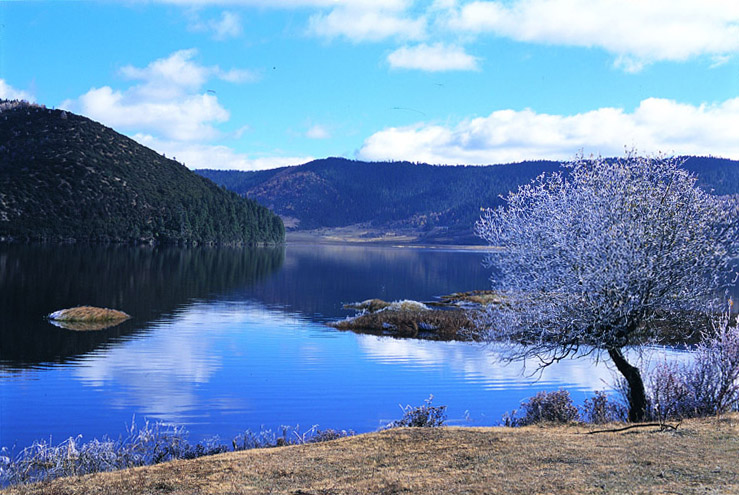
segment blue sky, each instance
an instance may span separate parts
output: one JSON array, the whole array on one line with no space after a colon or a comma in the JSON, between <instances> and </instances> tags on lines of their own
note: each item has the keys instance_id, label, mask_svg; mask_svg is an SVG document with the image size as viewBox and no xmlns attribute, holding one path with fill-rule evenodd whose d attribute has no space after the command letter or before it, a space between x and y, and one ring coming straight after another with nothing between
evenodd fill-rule
<instances>
[{"instance_id":1,"label":"blue sky","mask_svg":"<svg viewBox=\"0 0 739 495\"><path fill-rule=\"evenodd\" d=\"M7 1L0 2L0 97L29 99L50 107L65 108L97 120L195 168L260 169L302 163L313 158L335 156L371 160L406 160L445 164L489 164L541 158L570 159L581 149L587 154L621 155L625 146L649 153L714 155L739 159L739 2L720 0L515 0L500 1L329 0Z\"/></svg>"}]
</instances>

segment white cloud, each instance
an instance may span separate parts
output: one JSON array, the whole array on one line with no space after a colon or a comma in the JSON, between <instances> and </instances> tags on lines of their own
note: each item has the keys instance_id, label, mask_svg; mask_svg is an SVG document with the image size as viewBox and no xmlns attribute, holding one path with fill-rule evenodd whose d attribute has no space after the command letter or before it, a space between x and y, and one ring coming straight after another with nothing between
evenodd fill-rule
<instances>
[{"instance_id":1,"label":"white cloud","mask_svg":"<svg viewBox=\"0 0 739 495\"><path fill-rule=\"evenodd\" d=\"M216 139L232 138L238 139L251 128L243 126L231 133L221 132L216 126L229 120L230 114L221 104L213 91L203 89L209 80L218 79L229 82L240 82L251 79L251 72L234 69L226 71L217 66L202 66L193 60L198 53L194 50L181 50L141 68L130 66L123 67L119 72L125 77L138 83L122 91L106 86L92 89L76 99L64 101L60 107L82 114L122 132L129 132L138 142L170 157L175 157L190 168L258 170L301 164L314 159L310 156L286 156L277 149L272 155L249 155L238 153L228 146L209 143ZM318 127L312 133L321 131Z\"/></svg>"},{"instance_id":2,"label":"white cloud","mask_svg":"<svg viewBox=\"0 0 739 495\"><path fill-rule=\"evenodd\" d=\"M252 78L251 72L235 69L226 71L217 66L203 66L193 61L197 50L180 50L167 57L156 60L143 68L128 66L119 69L122 76L140 83L123 91L115 90L108 86L93 88L75 100L68 100L62 103L62 107L85 115L121 131L146 132L172 140L192 141L213 139L221 135L214 125L227 121L231 115L218 101L217 96L210 91L201 92L205 83L214 78L229 82L242 82Z\"/></svg>"},{"instance_id":3,"label":"white cloud","mask_svg":"<svg viewBox=\"0 0 739 495\"><path fill-rule=\"evenodd\" d=\"M189 28L194 31L199 32L210 32L214 39L222 41L231 38L237 38L242 34L243 30L241 23L241 19L239 15L230 11L222 11L220 19L201 20L197 10L193 10L190 15L190 19Z\"/></svg>"},{"instance_id":4,"label":"white cloud","mask_svg":"<svg viewBox=\"0 0 739 495\"><path fill-rule=\"evenodd\" d=\"M495 111L488 116L466 120L453 127L424 123L406 127L384 129L367 138L358 153L358 158L370 160L405 160L449 164L486 164L512 162L530 159L569 159L581 148L587 154L592 153L612 156L622 154L624 146L635 147L644 153L661 152L680 154L715 155L739 160L739 98L731 99L719 104L694 106L665 99L651 98L642 101L631 114L617 108L603 108L575 115L554 115L537 113L529 109L521 111L507 110Z\"/></svg>"},{"instance_id":5,"label":"white cloud","mask_svg":"<svg viewBox=\"0 0 739 495\"><path fill-rule=\"evenodd\" d=\"M474 1L451 11L447 26L458 33L489 32L519 41L585 47L599 47L617 56L616 62L619 67L633 71L648 63L661 60L682 61L702 55L723 56L739 52L739 3L722 0L515 0L511 2L493 1Z\"/></svg>"},{"instance_id":6,"label":"white cloud","mask_svg":"<svg viewBox=\"0 0 739 495\"><path fill-rule=\"evenodd\" d=\"M221 19L217 21L212 21L209 23L214 33L215 38L221 40L237 37L241 35L242 31L241 21L239 15L232 12L224 11L221 16Z\"/></svg>"},{"instance_id":7,"label":"white cloud","mask_svg":"<svg viewBox=\"0 0 739 495\"><path fill-rule=\"evenodd\" d=\"M313 160L313 156L280 156L278 152L277 156L251 156L236 152L230 147L223 145L213 145L198 143L187 143L179 141L173 141L161 140L146 134L137 134L132 137L138 142L182 163L191 169L227 169L248 171L269 169L306 163Z\"/></svg>"},{"instance_id":8,"label":"white cloud","mask_svg":"<svg viewBox=\"0 0 739 495\"><path fill-rule=\"evenodd\" d=\"M198 90L209 80L214 78L230 82L248 82L253 80L257 77L250 71L239 69L233 69L226 71L217 66L202 66L192 60L197 54L197 49L188 49L174 52L168 57L153 61L144 68L125 66L120 69L120 73L128 79L142 81L141 85L136 88L136 92L141 95L160 98L176 97L184 93Z\"/></svg>"},{"instance_id":9,"label":"white cloud","mask_svg":"<svg viewBox=\"0 0 739 495\"><path fill-rule=\"evenodd\" d=\"M159 0L163 3L173 4L185 6L223 6L225 5L243 7L256 7L281 9L286 8L313 8L334 7L338 4L354 7L370 7L393 8L405 7L410 3L409 0ZM138 0L143 2L147 2L150 0Z\"/></svg>"},{"instance_id":10,"label":"white cloud","mask_svg":"<svg viewBox=\"0 0 739 495\"><path fill-rule=\"evenodd\" d=\"M327 13L320 13L312 15L309 20L309 33L319 36L329 38L343 37L355 42L370 41L380 41L390 38L413 40L423 39L426 35L426 19L422 17L415 19L406 16L404 11L405 2L386 1L377 3L369 2L346 2Z\"/></svg>"},{"instance_id":11,"label":"white cloud","mask_svg":"<svg viewBox=\"0 0 739 495\"><path fill-rule=\"evenodd\" d=\"M220 134L213 124L227 121L230 113L221 106L214 95L204 94L186 95L176 99L165 99L161 100L143 97L136 91L121 92L105 86L101 88L93 88L76 100L63 102L61 107L84 115L121 131L141 131L154 132L170 139L185 141L192 141L215 138Z\"/></svg>"},{"instance_id":12,"label":"white cloud","mask_svg":"<svg viewBox=\"0 0 739 495\"><path fill-rule=\"evenodd\" d=\"M309 128L306 132L305 136L311 139L327 139L331 137L330 132L323 126L319 124L315 124Z\"/></svg>"},{"instance_id":13,"label":"white cloud","mask_svg":"<svg viewBox=\"0 0 739 495\"><path fill-rule=\"evenodd\" d=\"M25 91L14 88L8 84L6 82L4 79L0 79L0 99L17 100L25 100L31 102L36 101L31 94Z\"/></svg>"},{"instance_id":14,"label":"white cloud","mask_svg":"<svg viewBox=\"0 0 739 495\"><path fill-rule=\"evenodd\" d=\"M739 52L739 2L724 0L437 0L431 2L419 2L412 0L158 0L163 2L196 8L210 6L254 7L276 9L304 9L311 12L308 30L311 34L331 39L342 38L357 42L393 39L421 41L432 37L436 40L471 40L480 33L489 33L523 42L591 48L596 47L613 54L615 67L635 73L654 61L682 61L701 56L722 60ZM205 22L203 29L212 30L217 38L238 35L240 26L232 13L224 12L220 21Z\"/></svg>"},{"instance_id":15,"label":"white cloud","mask_svg":"<svg viewBox=\"0 0 739 495\"><path fill-rule=\"evenodd\" d=\"M463 47L446 45L442 43L436 43L432 45L422 44L411 47L407 46L399 48L388 55L387 59L391 67L396 68L414 69L433 72L460 70L478 70L478 59L466 53Z\"/></svg>"}]
</instances>

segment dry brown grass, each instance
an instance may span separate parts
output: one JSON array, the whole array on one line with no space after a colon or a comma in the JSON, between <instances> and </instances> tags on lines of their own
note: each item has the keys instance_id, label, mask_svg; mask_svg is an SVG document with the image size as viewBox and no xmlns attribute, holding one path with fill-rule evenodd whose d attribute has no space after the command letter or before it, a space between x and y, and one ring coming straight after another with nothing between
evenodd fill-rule
<instances>
[{"instance_id":1,"label":"dry brown grass","mask_svg":"<svg viewBox=\"0 0 739 495\"><path fill-rule=\"evenodd\" d=\"M327 324L340 330L349 330L359 333L366 333L378 335L387 335L400 338L414 338L432 340L470 340L474 338L475 323L471 320L468 311L470 307L478 307L493 304L502 304L504 300L498 293L486 290L459 292L441 297L439 301L424 303L409 301L388 302L378 299L369 299L361 302L345 304L344 308L360 311L359 315Z\"/></svg>"},{"instance_id":2,"label":"dry brown grass","mask_svg":"<svg viewBox=\"0 0 739 495\"><path fill-rule=\"evenodd\" d=\"M503 304L504 298L498 292L490 290L473 290L475 291L458 292L443 296L440 299L439 305L445 306L466 303L484 306L492 304L498 305Z\"/></svg>"},{"instance_id":3,"label":"dry brown grass","mask_svg":"<svg viewBox=\"0 0 739 495\"><path fill-rule=\"evenodd\" d=\"M53 319L63 321L90 322L108 321L126 319L131 317L124 312L112 309L89 306L80 306L58 311L49 316Z\"/></svg>"},{"instance_id":4,"label":"dry brown grass","mask_svg":"<svg viewBox=\"0 0 739 495\"><path fill-rule=\"evenodd\" d=\"M378 299L369 299L361 302L345 304L343 308L358 310L359 314L348 319L327 323L333 328L377 335L387 335L400 338L414 338L430 340L470 340L470 330L474 328L474 324L470 319L466 310L456 304L460 301L467 301L466 297L477 296L484 291L475 291L475 293L458 293L442 298L441 302L429 303L442 309L431 309L425 303L409 300L389 302Z\"/></svg>"},{"instance_id":5,"label":"dry brown grass","mask_svg":"<svg viewBox=\"0 0 739 495\"><path fill-rule=\"evenodd\" d=\"M646 428L617 433L585 434L593 428L578 426L534 426L516 429L485 428L398 429L352 437L325 443L226 454L118 472L58 480L54 482L10 489L9 494L94 494L107 495L132 494L395 494L582 493L678 493L682 494L739 493L739 414L727 417L686 421L675 431L661 431L657 428Z\"/></svg>"}]
</instances>

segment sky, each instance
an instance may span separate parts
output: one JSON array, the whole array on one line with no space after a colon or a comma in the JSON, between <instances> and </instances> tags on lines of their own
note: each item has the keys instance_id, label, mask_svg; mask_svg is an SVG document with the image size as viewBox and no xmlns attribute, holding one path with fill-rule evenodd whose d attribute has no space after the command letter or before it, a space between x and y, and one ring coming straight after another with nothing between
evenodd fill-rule
<instances>
[{"instance_id":1,"label":"sky","mask_svg":"<svg viewBox=\"0 0 739 495\"><path fill-rule=\"evenodd\" d=\"M708 155L739 159L739 2L730 0L187 0L1 0L0 5L0 98L23 99L85 115L193 168L256 170L304 163L312 159L336 156L364 160L402 160L440 164L494 164L536 159L570 160L579 153L617 157L633 147L644 154Z\"/></svg>"}]
</instances>

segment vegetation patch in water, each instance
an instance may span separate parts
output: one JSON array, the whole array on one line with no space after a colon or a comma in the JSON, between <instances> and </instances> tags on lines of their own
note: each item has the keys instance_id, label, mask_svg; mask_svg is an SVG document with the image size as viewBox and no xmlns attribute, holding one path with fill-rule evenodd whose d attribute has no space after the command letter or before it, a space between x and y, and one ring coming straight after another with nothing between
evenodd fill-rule
<instances>
[{"instance_id":1,"label":"vegetation patch in water","mask_svg":"<svg viewBox=\"0 0 739 495\"><path fill-rule=\"evenodd\" d=\"M439 306L486 306L491 304L496 305L504 304L504 298L498 292L490 290L472 290L474 291L457 292L447 295L441 297L439 302L432 304Z\"/></svg>"},{"instance_id":2,"label":"vegetation patch in water","mask_svg":"<svg viewBox=\"0 0 739 495\"><path fill-rule=\"evenodd\" d=\"M116 325L130 318L128 314L118 310L88 306L80 306L56 311L48 315L49 320L55 325L66 329L82 331L95 330L99 330Z\"/></svg>"},{"instance_id":3,"label":"vegetation patch in water","mask_svg":"<svg viewBox=\"0 0 739 495\"><path fill-rule=\"evenodd\" d=\"M333 327L340 330L347 330L378 335L386 335L403 338L416 338L432 340L469 340L467 334L473 323L469 318L466 311L459 308L433 309L423 303L409 300L390 302L383 301L379 299L370 299L357 303L346 304L345 308L360 311L357 315L340 321L328 323Z\"/></svg>"}]
</instances>

